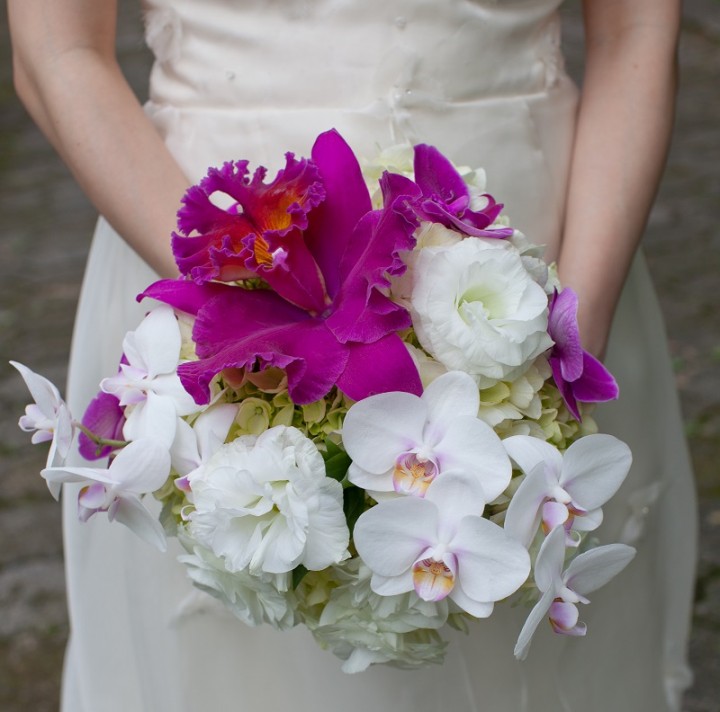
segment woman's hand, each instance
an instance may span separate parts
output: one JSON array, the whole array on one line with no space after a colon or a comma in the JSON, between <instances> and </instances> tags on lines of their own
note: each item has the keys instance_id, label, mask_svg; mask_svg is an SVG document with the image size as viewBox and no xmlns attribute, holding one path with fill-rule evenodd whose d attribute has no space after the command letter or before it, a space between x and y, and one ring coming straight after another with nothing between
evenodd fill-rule
<instances>
[{"instance_id":1,"label":"woman's hand","mask_svg":"<svg viewBox=\"0 0 720 712\"><path fill-rule=\"evenodd\" d=\"M559 272L563 285L572 287L579 296L579 325L584 348L602 358L616 305L634 255L643 232L664 165L671 132L676 88L676 50L680 19L680 0L584 0L586 47L586 63L570 177L564 233L558 261Z\"/></svg>"},{"instance_id":2,"label":"woman's hand","mask_svg":"<svg viewBox=\"0 0 720 712\"><path fill-rule=\"evenodd\" d=\"M175 225L175 215L188 182L144 112L121 72L115 57L116 0L7 0L13 48L14 79L17 92L30 114L62 157L87 195L101 213L150 266L162 276L171 277L177 274L170 247L170 235Z\"/></svg>"}]
</instances>

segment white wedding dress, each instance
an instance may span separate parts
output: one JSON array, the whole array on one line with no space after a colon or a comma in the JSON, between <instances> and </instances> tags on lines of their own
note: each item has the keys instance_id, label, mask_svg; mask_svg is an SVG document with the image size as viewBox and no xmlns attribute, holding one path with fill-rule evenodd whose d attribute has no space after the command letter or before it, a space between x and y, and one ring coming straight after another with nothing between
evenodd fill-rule
<instances>
[{"instance_id":1,"label":"white wedding dress","mask_svg":"<svg viewBox=\"0 0 720 712\"><path fill-rule=\"evenodd\" d=\"M260 710L312 712L663 712L679 710L679 697L690 680L685 658L695 554L695 506L691 477L661 319L643 263L638 258L627 285L613 332L608 361L622 388L620 401L597 408L599 426L630 443L636 461L626 482L607 510L598 536L603 543L625 540L638 547L637 559L581 612L589 627L586 639L560 637L541 626L525 664L516 662L511 651L528 609L499 605L491 618L473 625L468 636L453 633L445 664L414 673L379 666L352 677L341 672L339 660L318 648L304 628L281 634L265 627L250 629L192 587L172 553L160 555L124 528L99 515L86 524L78 524L73 490L65 495L65 540L72 633L66 661L63 712L256 712ZM489 190L504 203L513 225L557 254L576 106L576 90L563 71L555 0L147 0L147 39L156 56L147 112L190 179L197 181L209 166L240 157L276 170L288 149L306 157L317 133L336 127L361 157L371 158L379 148L404 140L432 143L458 163L486 168ZM101 219L93 242L76 325L69 388L71 410L78 416L96 392L99 381L117 367L123 334L137 325L144 309L133 300L154 275Z\"/></svg>"}]
</instances>

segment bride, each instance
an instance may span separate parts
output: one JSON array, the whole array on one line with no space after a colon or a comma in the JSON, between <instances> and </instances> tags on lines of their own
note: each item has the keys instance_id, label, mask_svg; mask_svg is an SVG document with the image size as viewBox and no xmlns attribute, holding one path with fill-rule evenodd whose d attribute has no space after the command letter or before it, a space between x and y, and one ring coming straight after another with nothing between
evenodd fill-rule
<instances>
[{"instance_id":1,"label":"bride","mask_svg":"<svg viewBox=\"0 0 720 712\"><path fill-rule=\"evenodd\" d=\"M143 313L132 297L158 276L176 276L169 241L181 195L209 166L240 157L276 169L287 149L306 156L316 134L334 126L365 159L397 141L430 142L456 162L486 168L490 191L504 202L513 225L548 247L547 258L557 260L562 281L578 293L584 347L605 359L621 385L621 400L596 411L600 427L630 443L635 460L631 474L607 512L600 539L632 543L639 551L634 563L594 598L583 642L539 632L528 662L516 663L511 649L527 611L506 607L453 640L445 665L413 673L378 667L355 677L342 674L334 657L318 649L304 629L285 633L247 628L207 600L194 597L180 565L98 517L78 524L72 496L65 496L65 547L72 634L65 659L63 712L250 710L521 712L677 712L689 677L685 656L694 565L695 527L694 494L659 313L641 257L634 257L663 166L672 121L679 0L585 0L586 72L581 97L563 71L555 0L145 0L147 42L155 53L150 102L141 108L126 83L114 57L116 0L8 0L17 92L102 215L93 241L76 324L67 398L74 413L82 412L103 377L116 367L123 334L135 326Z\"/></svg>"}]
</instances>

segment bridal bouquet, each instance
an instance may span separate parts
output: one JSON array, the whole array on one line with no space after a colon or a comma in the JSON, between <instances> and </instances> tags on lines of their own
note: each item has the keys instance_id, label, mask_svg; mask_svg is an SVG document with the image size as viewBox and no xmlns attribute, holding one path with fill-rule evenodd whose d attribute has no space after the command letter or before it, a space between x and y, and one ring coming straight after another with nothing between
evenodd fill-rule
<instances>
[{"instance_id":1,"label":"bridal bouquet","mask_svg":"<svg viewBox=\"0 0 720 712\"><path fill-rule=\"evenodd\" d=\"M541 249L507 225L498 203L484 191L484 173L456 166L430 145L389 149L364 170L337 131L319 135L309 160L287 154L285 166L270 183L262 167L250 174L246 160L215 167L184 198L173 246L181 278L153 283L139 298L148 301L147 317L125 337L118 373L105 379L81 421L75 422L53 384L16 362L35 400L19 423L36 441L53 441L44 477L56 497L63 483L79 483L78 513L82 521L103 513L163 550L166 535L177 536L187 553L179 558L196 586L221 600L242 621L284 629L304 623L320 644L345 660L343 670L355 673L376 662L411 668L442 660L446 645L439 632L446 624L466 630L468 621L491 616L495 603L512 596L533 606L517 642L514 655L523 659L539 622L548 618L557 634L584 635L578 605L625 567L635 550L620 544L601 545L589 534L602 523L602 507L620 487L632 460L626 444L597 432L584 404L616 398L617 386L603 366L581 348L576 320L577 298L541 259ZM76 432L82 456L108 466L92 467L65 464Z\"/></svg>"}]
</instances>

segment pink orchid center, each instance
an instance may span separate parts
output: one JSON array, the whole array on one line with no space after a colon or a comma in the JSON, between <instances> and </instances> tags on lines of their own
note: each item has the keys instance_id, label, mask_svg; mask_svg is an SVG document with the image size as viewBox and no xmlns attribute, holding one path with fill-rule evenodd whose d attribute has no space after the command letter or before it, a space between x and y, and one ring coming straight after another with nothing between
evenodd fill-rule
<instances>
[{"instance_id":1,"label":"pink orchid center","mask_svg":"<svg viewBox=\"0 0 720 712\"><path fill-rule=\"evenodd\" d=\"M455 573L449 564L455 564L454 556L450 555L447 562L431 557L420 559L413 564L413 581L415 590L419 597L426 601L439 601L445 598L452 591L455 581Z\"/></svg>"},{"instance_id":2,"label":"pink orchid center","mask_svg":"<svg viewBox=\"0 0 720 712\"><path fill-rule=\"evenodd\" d=\"M394 490L398 493L415 495L423 498L428 488L438 473L438 467L432 460L417 453L404 453L397 458L393 474L393 482Z\"/></svg>"},{"instance_id":3,"label":"pink orchid center","mask_svg":"<svg viewBox=\"0 0 720 712\"><path fill-rule=\"evenodd\" d=\"M582 636L586 634L586 625L578 622L579 616L579 612L577 607L574 603L570 603L557 599L551 606L549 614L549 619L554 632L561 635Z\"/></svg>"}]
</instances>

